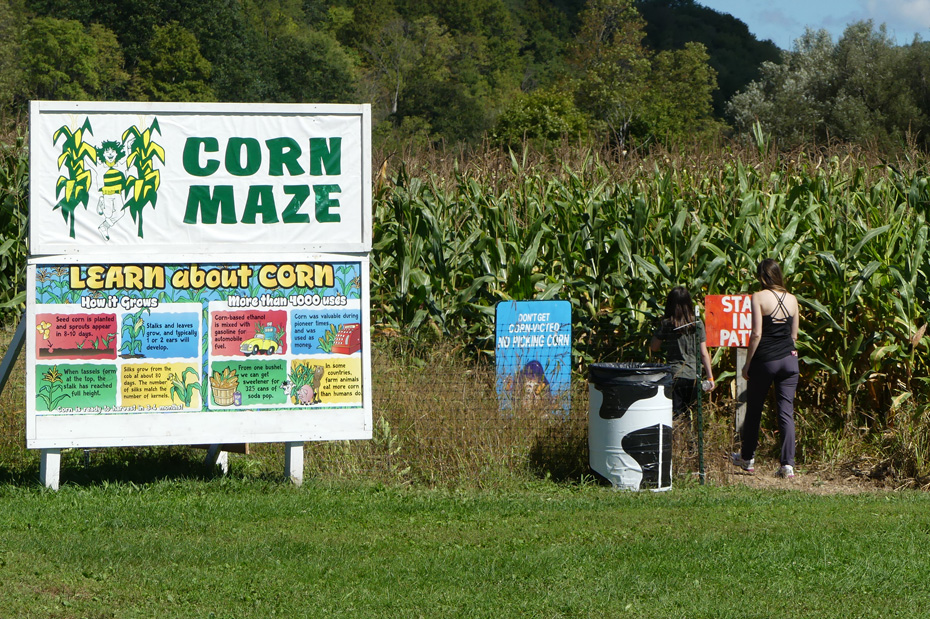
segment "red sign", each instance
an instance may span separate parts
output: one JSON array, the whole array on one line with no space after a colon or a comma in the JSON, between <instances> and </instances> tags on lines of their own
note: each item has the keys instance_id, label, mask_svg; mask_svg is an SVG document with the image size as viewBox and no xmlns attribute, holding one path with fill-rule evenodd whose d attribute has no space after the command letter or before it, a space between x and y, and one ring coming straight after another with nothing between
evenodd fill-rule
<instances>
[{"instance_id":1,"label":"red sign","mask_svg":"<svg viewBox=\"0 0 930 619\"><path fill-rule=\"evenodd\" d=\"M751 295L707 295L704 300L705 306L707 343L707 347L747 347L751 330Z\"/></svg>"}]
</instances>

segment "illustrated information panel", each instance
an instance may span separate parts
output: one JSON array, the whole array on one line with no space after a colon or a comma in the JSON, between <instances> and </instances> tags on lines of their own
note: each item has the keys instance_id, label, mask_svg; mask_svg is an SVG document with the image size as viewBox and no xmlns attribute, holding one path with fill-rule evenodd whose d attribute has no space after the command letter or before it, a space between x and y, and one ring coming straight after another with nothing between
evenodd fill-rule
<instances>
[{"instance_id":1,"label":"illustrated information panel","mask_svg":"<svg viewBox=\"0 0 930 619\"><path fill-rule=\"evenodd\" d=\"M32 264L29 269L31 299L27 337L29 363L33 368L27 387L27 443L32 447L98 446L208 442L366 438L370 435L370 366L368 358L368 310L362 291L367 290L368 259L320 254L305 262L264 262L233 264L114 264L76 263Z\"/></svg>"}]
</instances>

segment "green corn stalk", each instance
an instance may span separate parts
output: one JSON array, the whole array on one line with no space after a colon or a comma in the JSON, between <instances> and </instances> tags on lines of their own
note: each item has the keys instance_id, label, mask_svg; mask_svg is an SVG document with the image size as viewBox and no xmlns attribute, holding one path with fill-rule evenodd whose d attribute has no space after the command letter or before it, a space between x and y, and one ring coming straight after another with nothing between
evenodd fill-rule
<instances>
[{"instance_id":1,"label":"green corn stalk","mask_svg":"<svg viewBox=\"0 0 930 619\"><path fill-rule=\"evenodd\" d=\"M459 168L449 178L412 174L403 166L376 196L374 250L372 254L372 314L376 325L414 337L455 336L482 354L493 350L494 305L502 300L565 299L572 302L574 357L582 361L613 359L637 360L672 285L686 284L698 301L706 294L748 293L756 288L755 267L764 256L778 259L802 307L801 351L806 377L818 385L814 399L840 397L843 423L856 428L877 415L858 412L919 388L927 374L926 333L930 264L926 242L927 178L859 168L854 161L815 162L799 154L795 160L761 164L734 157L707 167L680 164L642 165L620 176L592 157L579 169L534 169L515 157L492 174L477 167Z\"/></svg>"},{"instance_id":2,"label":"green corn stalk","mask_svg":"<svg viewBox=\"0 0 930 619\"><path fill-rule=\"evenodd\" d=\"M183 403L185 407L190 407L194 390L201 392L201 385L198 379L198 373L196 369L192 367L188 367L183 370L180 376L173 372L169 374L168 379L171 384L170 392L172 401L175 401L175 395ZM194 379L190 382L186 382L189 374Z\"/></svg>"},{"instance_id":3,"label":"green corn stalk","mask_svg":"<svg viewBox=\"0 0 930 619\"><path fill-rule=\"evenodd\" d=\"M27 244L28 218L28 151L22 138L18 138L13 146L0 144L0 309L7 309L13 314L22 309L25 302L25 264L28 251Z\"/></svg>"}]
</instances>

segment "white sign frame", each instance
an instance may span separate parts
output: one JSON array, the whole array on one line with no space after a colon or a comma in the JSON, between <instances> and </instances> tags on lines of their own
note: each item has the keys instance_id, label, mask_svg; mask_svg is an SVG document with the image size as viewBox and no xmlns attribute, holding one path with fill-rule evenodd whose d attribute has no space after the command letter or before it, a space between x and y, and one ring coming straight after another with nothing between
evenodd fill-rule
<instances>
[{"instance_id":1,"label":"white sign frame","mask_svg":"<svg viewBox=\"0 0 930 619\"><path fill-rule=\"evenodd\" d=\"M303 441L368 439L372 437L369 265L372 237L371 105L99 102L36 101L30 102L30 256L27 267L26 345L27 349L27 447L42 450L41 477L46 486L58 488L61 448L209 444L214 455L219 445L254 442L284 442L286 473L295 484L303 480ZM361 356L362 406L308 410L215 410L180 412L145 412L69 415L37 414L36 273L43 265L281 263L313 260L357 262L360 270ZM192 209L191 182L173 167L182 151L184 173L220 174L205 195L216 200L216 214L212 223L202 198ZM219 184L237 194L232 222L225 221L227 204L216 197ZM220 144L202 140L218 136L227 139L225 155ZM289 220L285 222L283 196L289 196ZM160 225L144 229L143 217ZM147 160L139 153L139 142L146 146ZM119 169L119 181L111 181L112 170ZM106 150L122 151L116 161ZM144 199L155 188L158 200ZM139 159L150 161L140 173ZM267 159L255 159L256 147ZM207 232L190 232L197 224ZM121 197L114 208L111 195ZM214 163L223 170L209 172Z\"/></svg>"},{"instance_id":2,"label":"white sign frame","mask_svg":"<svg viewBox=\"0 0 930 619\"><path fill-rule=\"evenodd\" d=\"M27 404L26 446L33 449L173 445L261 442L303 442L308 441L370 439L372 434L372 408L370 350L370 313L367 295L360 305L362 321L361 358L362 408L337 408L297 411L252 410L248 409L183 412L82 414L70 415L37 414L34 397L27 395L36 393L38 378L35 371L27 372L26 381ZM367 257L328 254L311 256L275 255L267 255L262 262L337 261L357 262L361 264L361 290L367 293L369 284L369 265ZM89 262L86 256L60 256L30 260L27 276L28 290L35 290L36 268L43 265L80 264ZM36 304L31 302L27 304L26 322L27 367L35 368L38 331L28 326L36 323ZM172 262L182 263L203 261L204 256L194 255L173 256ZM92 262L105 261L107 256L98 256ZM149 259L147 263L156 264L161 262Z\"/></svg>"}]
</instances>

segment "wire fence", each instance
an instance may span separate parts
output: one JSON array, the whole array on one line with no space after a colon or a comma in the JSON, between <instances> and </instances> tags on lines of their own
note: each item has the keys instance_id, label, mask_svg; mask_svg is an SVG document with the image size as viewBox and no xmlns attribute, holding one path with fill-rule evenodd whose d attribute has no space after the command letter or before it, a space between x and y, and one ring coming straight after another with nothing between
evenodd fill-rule
<instances>
[{"instance_id":1,"label":"wire fence","mask_svg":"<svg viewBox=\"0 0 930 619\"><path fill-rule=\"evenodd\" d=\"M428 360L402 360L386 358L383 352L376 352L373 361L374 435L372 441L338 445L329 443L308 445L306 458L309 474L357 473L366 470L369 475L429 483L465 482L483 484L510 477L534 477L568 481L599 480L589 466L589 383L577 375L572 382L568 414L560 406L543 400L519 403L507 408L500 408L494 365L463 361L453 356L438 355ZM707 480L726 481L732 472L727 467L727 455L734 449L733 416L736 404L723 394L714 401L704 402L702 435ZM672 475L697 477L699 470L699 436L696 416L689 422L675 422L673 430Z\"/></svg>"},{"instance_id":2,"label":"wire fence","mask_svg":"<svg viewBox=\"0 0 930 619\"><path fill-rule=\"evenodd\" d=\"M567 414L560 404L539 400L515 403L502 410L497 393L497 377L493 364L464 360L460 354L442 352L421 358L414 355L399 357L386 348L375 348L372 357L373 437L367 441L318 441L305 444L305 477L328 479L363 478L386 483L492 486L506 480L535 478L571 482L598 481L589 464L588 433L589 408L588 381L576 375L572 383ZM39 452L25 449L25 355L21 353L0 400L0 477L12 478L11 472L38 469ZM196 465L204 452L182 447L164 447L160 453L151 448L75 450L63 455L64 478L69 466L84 468L116 463L123 467L168 466L173 458L186 459ZM703 409L703 435L708 481L726 481L732 472L725 466L725 455L733 448L732 415L735 404L724 396L705 402ZM248 454L231 454L230 465L244 474L280 476L285 452L281 444L251 444ZM696 424L675 423L672 461L673 478L696 477L699 469Z\"/></svg>"}]
</instances>

